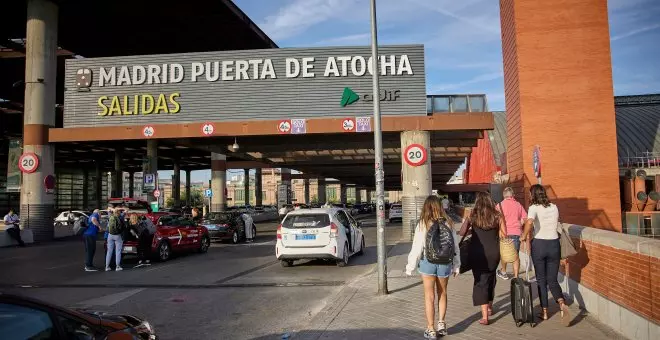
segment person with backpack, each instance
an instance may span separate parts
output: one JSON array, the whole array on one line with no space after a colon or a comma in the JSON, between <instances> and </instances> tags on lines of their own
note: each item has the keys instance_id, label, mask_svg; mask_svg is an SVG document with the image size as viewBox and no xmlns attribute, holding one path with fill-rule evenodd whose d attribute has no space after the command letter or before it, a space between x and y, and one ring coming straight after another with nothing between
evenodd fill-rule
<instances>
[{"instance_id":1,"label":"person with backpack","mask_svg":"<svg viewBox=\"0 0 660 340\"><path fill-rule=\"evenodd\" d=\"M93 264L93 260L95 255L96 249L96 243L99 232L103 232L104 230L100 222L100 218L99 209L95 209L88 219L87 224L88 228L84 228L84 230L82 234L85 247L86 258L85 259L85 265L84 270L88 272L93 272L97 271Z\"/></svg>"},{"instance_id":2,"label":"person with backpack","mask_svg":"<svg viewBox=\"0 0 660 340\"><path fill-rule=\"evenodd\" d=\"M109 217L108 224L107 253L106 254L106 266L105 271L111 271L110 263L111 263L113 252L114 251L115 255L116 271L120 271L124 269L121 266L121 259L123 246L122 229L123 224L120 220L120 211L115 209Z\"/></svg>"},{"instance_id":3,"label":"person with backpack","mask_svg":"<svg viewBox=\"0 0 660 340\"><path fill-rule=\"evenodd\" d=\"M412 248L408 256L408 262L406 268L406 273L409 277L416 267L422 278L424 288L425 304L425 310L427 326L423 336L428 339L434 339L438 336L447 336L447 326L445 320L447 305L447 288L449 276L458 276L461 267L459 252L458 238L455 231L452 227L440 200L437 196L431 195L425 200L421 214L421 218L415 229ZM435 318L435 308L434 304L436 292L438 296L438 317L437 330L434 326Z\"/></svg>"},{"instance_id":4,"label":"person with backpack","mask_svg":"<svg viewBox=\"0 0 660 340\"><path fill-rule=\"evenodd\" d=\"M496 271L500 261L499 239L506 237L506 225L492 198L485 192L477 192L475 205L469 217L469 226L467 232L472 235L468 248L468 259L474 277L473 294L473 305L481 307L482 316L479 322L482 325L489 325L489 318L493 312L492 308L494 299L496 280Z\"/></svg>"}]
</instances>

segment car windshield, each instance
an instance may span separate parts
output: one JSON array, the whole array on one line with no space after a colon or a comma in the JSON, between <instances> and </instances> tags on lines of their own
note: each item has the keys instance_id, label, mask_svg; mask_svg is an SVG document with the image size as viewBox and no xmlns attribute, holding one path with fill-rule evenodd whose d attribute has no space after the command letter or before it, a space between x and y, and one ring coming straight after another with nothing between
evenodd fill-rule
<instances>
[{"instance_id":1,"label":"car windshield","mask_svg":"<svg viewBox=\"0 0 660 340\"><path fill-rule=\"evenodd\" d=\"M207 220L217 222L225 223L230 222L232 218L232 214L220 212L213 212L207 214L204 219Z\"/></svg>"},{"instance_id":2,"label":"car windshield","mask_svg":"<svg viewBox=\"0 0 660 340\"><path fill-rule=\"evenodd\" d=\"M328 214L304 214L302 215L289 215L284 221L282 225L283 228L291 229L300 228L321 228L330 225L330 220Z\"/></svg>"}]
</instances>

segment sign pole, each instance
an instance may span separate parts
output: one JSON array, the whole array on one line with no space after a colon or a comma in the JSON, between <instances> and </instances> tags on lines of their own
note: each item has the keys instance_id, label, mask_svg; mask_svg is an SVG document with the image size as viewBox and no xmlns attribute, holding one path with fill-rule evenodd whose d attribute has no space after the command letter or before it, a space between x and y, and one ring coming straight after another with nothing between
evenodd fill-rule
<instances>
[{"instance_id":1,"label":"sign pole","mask_svg":"<svg viewBox=\"0 0 660 340\"><path fill-rule=\"evenodd\" d=\"M376 198L377 202L377 249L378 295L384 295L388 294L387 281L387 269L385 229L385 212L384 189L383 153L382 138L382 133L380 109L379 82L380 63L378 57L377 25L376 12L376 0L370 0L371 27L371 45L373 69L372 76L373 81L374 137L375 165Z\"/></svg>"}]
</instances>

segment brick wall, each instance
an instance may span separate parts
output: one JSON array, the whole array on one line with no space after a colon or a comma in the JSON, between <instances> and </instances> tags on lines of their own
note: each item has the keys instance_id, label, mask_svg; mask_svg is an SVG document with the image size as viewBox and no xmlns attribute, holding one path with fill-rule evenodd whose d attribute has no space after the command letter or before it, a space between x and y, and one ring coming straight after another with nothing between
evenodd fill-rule
<instances>
[{"instance_id":1,"label":"brick wall","mask_svg":"<svg viewBox=\"0 0 660 340\"><path fill-rule=\"evenodd\" d=\"M488 134L493 132L489 131L484 131L484 138L478 140L477 146L473 148L471 153L467 168L468 174L466 183L472 184L473 183L492 183L494 174L498 171L495 161L493 151Z\"/></svg>"},{"instance_id":2,"label":"brick wall","mask_svg":"<svg viewBox=\"0 0 660 340\"><path fill-rule=\"evenodd\" d=\"M564 221L576 224L621 231L616 137L607 6L607 0L560 0L550 1L500 0L508 144L507 159L511 185L521 193L532 184L536 183L532 165L532 151L538 144L542 151L542 181L556 201Z\"/></svg>"},{"instance_id":3,"label":"brick wall","mask_svg":"<svg viewBox=\"0 0 660 340\"><path fill-rule=\"evenodd\" d=\"M568 259L567 265L561 268L562 274L568 272L569 278L608 300L658 325L660 320L660 240L647 239L635 236L571 225L567 226L578 250L578 254ZM585 307L590 312L595 314L602 313L600 302L592 303L591 308ZM581 301L579 296L576 302L589 305L588 301Z\"/></svg>"}]
</instances>

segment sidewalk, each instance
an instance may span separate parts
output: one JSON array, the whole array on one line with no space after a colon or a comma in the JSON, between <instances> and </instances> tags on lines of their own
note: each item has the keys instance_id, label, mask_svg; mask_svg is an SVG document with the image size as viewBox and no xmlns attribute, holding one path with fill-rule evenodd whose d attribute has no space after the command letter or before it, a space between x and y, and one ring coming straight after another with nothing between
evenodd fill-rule
<instances>
[{"instance_id":1,"label":"sidewalk","mask_svg":"<svg viewBox=\"0 0 660 340\"><path fill-rule=\"evenodd\" d=\"M375 273L370 274L349 285L342 290L332 304L325 307L310 323L306 329L294 335L293 340L337 339L422 339L426 323L424 313L423 294L420 276L406 277L404 271L411 243L399 243L390 250L388 261L388 282L390 295L377 297L377 277ZM510 313L509 281L498 279L494 307L495 312L489 326L478 325L480 310L472 305L472 274L468 272L456 278L450 278L449 285L448 310L446 319L449 329L449 339L526 339L621 339L616 333L578 309L575 305L570 308L573 319L572 326L568 328L562 326L559 320L557 304L551 303L550 310L551 318L546 321L538 320L539 324L534 329L527 324L519 328L515 326ZM534 306L538 306L537 299Z\"/></svg>"}]
</instances>

